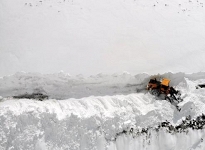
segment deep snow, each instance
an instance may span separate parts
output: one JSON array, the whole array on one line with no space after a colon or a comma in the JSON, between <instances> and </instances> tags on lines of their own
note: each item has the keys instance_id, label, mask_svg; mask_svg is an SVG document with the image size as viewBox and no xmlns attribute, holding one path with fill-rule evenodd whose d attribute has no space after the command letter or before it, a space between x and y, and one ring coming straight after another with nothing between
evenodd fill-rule
<instances>
[{"instance_id":1,"label":"deep snow","mask_svg":"<svg viewBox=\"0 0 205 150\"><path fill-rule=\"evenodd\" d=\"M145 86L150 76L145 74L133 75L126 73L119 75L100 75L84 78L82 76L74 77L62 73L56 74L48 74L18 73L11 76L7 76L0 79L2 99L0 103L0 130L1 138L0 146L2 150L7 149L27 149L44 150L48 149L93 150L121 150L148 149L157 150L161 149L165 150L172 149L177 150L204 149L205 145L204 140L205 130L194 130L190 129L185 132L179 133L168 133L166 129L162 129L157 132L150 129L148 134L135 135L134 139L132 134L123 134L117 135L125 130L129 130L131 127L139 130L149 127L155 127L161 122L166 120L175 125L180 124L185 117L190 115L193 119L205 112L205 98L204 89L196 89L195 86L205 82L205 73L188 74L180 73L175 74L169 73L162 75L156 75L156 77L168 77L172 79L172 85L181 90L184 101L179 104L182 110L179 112L175 107L165 100L158 100L153 96L142 90ZM12 99L13 94L20 94L28 89L28 93L37 88L39 92L45 92L53 98L47 100L41 101L25 99ZM59 97L57 87L63 86L63 93L72 92L71 84L77 85L76 90L73 95L68 94L62 95L63 100L57 100L53 97ZM84 89L86 85L81 83L86 83L91 88L89 93ZM98 93L102 89L112 90L108 93L105 91ZM19 90L12 93L13 89L19 89ZM111 87L115 86L114 91ZM136 88L139 88L136 94ZM124 91L128 88L130 90Z\"/></svg>"},{"instance_id":2,"label":"deep snow","mask_svg":"<svg viewBox=\"0 0 205 150\"><path fill-rule=\"evenodd\" d=\"M189 114L194 120L205 112L205 98L204 89L196 89L195 85L205 83L205 72L186 74L192 72L205 71L204 65L205 47L204 43L205 35L205 9L203 0L157 0L101 0L97 1L89 0L6 0L0 0L0 125L0 150L7 150L56 150L63 149L76 150L186 150L205 150L205 130L196 130L188 129L184 132L169 132L166 128L162 128L158 131L154 130L161 122L168 121L174 126L180 125ZM180 112L168 102L150 95L145 88L150 77L149 73L158 78L166 77L171 79L171 85L180 90L184 101L179 104ZM39 92L49 96L48 100L40 101L33 99L16 99L12 97L27 93L30 94ZM123 69L138 75L133 75L126 72L119 74ZM60 70L71 73L71 75L62 72L51 74ZM177 72L181 73L163 73L168 71ZM149 128L148 133L141 132ZM20 71L33 72L31 73L17 72ZM85 75L71 76L81 73ZM93 76L88 75L104 72ZM127 132L134 128L133 133Z\"/></svg>"}]
</instances>

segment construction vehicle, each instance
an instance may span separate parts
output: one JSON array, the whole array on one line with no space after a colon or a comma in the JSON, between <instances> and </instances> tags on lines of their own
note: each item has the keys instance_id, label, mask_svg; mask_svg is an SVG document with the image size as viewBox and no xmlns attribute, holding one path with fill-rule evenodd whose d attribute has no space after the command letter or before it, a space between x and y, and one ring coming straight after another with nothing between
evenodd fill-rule
<instances>
[{"instance_id":1,"label":"construction vehicle","mask_svg":"<svg viewBox=\"0 0 205 150\"><path fill-rule=\"evenodd\" d=\"M172 104L173 102L178 103L182 101L181 97L181 93L177 90L176 90L172 87L169 86L170 80L166 78L163 78L162 81L157 81L157 80L155 77L154 79L150 79L150 80L147 86L147 90L149 90L151 94L156 95L154 96L160 97L160 95L164 95L164 99L170 101Z\"/></svg>"}]
</instances>

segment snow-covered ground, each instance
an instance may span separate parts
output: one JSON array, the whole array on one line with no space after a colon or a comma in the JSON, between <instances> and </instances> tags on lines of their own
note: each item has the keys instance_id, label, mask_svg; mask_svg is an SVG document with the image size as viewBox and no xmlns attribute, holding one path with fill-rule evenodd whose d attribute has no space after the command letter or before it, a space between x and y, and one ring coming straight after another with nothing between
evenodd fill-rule
<instances>
[{"instance_id":1,"label":"snow-covered ground","mask_svg":"<svg viewBox=\"0 0 205 150\"><path fill-rule=\"evenodd\" d=\"M87 77L79 76L73 77L63 73L54 74L22 73L21 72L10 76L6 76L0 79L0 93L1 97L0 108L0 149L4 150L21 149L47 150L51 149L90 150L134 150L138 149L147 150L171 150L201 150L205 148L205 129L195 130L189 128L184 131L169 133L167 128L160 128L157 132L155 128L161 123L167 121L176 126L182 123L189 114L193 120L205 112L205 89L195 89L196 84L205 83L205 73L186 74L182 73L168 73L161 75L154 75L158 78L167 77L171 79L171 85L182 91L183 102L179 103L180 112L172 105L168 101L157 99L152 95L143 90L151 76L146 74L132 75L128 73L109 75L99 74L95 76ZM49 96L49 100L40 101L33 99L14 99L13 96L25 93L26 92L30 93L35 92L43 92ZM146 134L143 129L145 129L149 129ZM129 131L133 128L133 132Z\"/></svg>"}]
</instances>

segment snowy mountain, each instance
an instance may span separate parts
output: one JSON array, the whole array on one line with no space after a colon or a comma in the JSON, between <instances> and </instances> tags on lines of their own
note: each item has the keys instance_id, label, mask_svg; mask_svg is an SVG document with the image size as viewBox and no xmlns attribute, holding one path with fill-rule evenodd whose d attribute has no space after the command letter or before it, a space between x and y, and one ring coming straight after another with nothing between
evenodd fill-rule
<instances>
[{"instance_id":1,"label":"snowy mountain","mask_svg":"<svg viewBox=\"0 0 205 150\"><path fill-rule=\"evenodd\" d=\"M157 150L161 149L166 150L172 149L177 150L201 150L205 148L204 138L205 134L204 126L205 124L205 101L204 88L196 89L196 85L201 84L205 82L205 73L186 74L182 73L168 73L161 75L155 75L155 77L166 77L171 79L172 86L180 90L182 94L183 102L178 104L182 111L178 111L172 104L165 100L159 99L144 90L145 86L151 76L146 74L132 75L127 73L110 75L105 75L101 74L89 77L77 76L73 77L63 73L54 74L24 73L19 72L11 76L6 76L0 79L0 92L1 96L0 109L0 149L4 150L11 149L50 150L48 149L91 150L153 150ZM48 95L49 99L41 101L34 99L14 99L13 96L26 92L30 93L38 91ZM58 96L62 93L62 97Z\"/></svg>"},{"instance_id":2,"label":"snowy mountain","mask_svg":"<svg viewBox=\"0 0 205 150\"><path fill-rule=\"evenodd\" d=\"M205 58L205 9L203 0L101 0L97 1L87 0L0 0L0 150L139 150L205 150L205 144L205 93L203 88L196 89L197 84L205 84L205 75L204 70ZM183 100L178 105L179 109L163 98L151 95L146 89L147 82L153 77L160 79L165 78L171 79L170 85L181 91ZM129 72L120 73L125 70Z\"/></svg>"}]
</instances>

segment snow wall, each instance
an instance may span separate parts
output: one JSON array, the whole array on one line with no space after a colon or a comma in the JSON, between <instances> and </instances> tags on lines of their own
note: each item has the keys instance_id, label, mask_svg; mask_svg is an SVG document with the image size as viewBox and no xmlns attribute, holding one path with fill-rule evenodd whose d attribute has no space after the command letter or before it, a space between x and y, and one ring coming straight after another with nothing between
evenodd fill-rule
<instances>
[{"instance_id":1,"label":"snow wall","mask_svg":"<svg viewBox=\"0 0 205 150\"><path fill-rule=\"evenodd\" d=\"M28 73L22 72L18 72L16 74L0 78L0 95L4 97L15 96L22 94L29 93L29 94L37 92L43 93L49 96L49 98L60 99L77 98L81 98L91 96L103 96L110 95L108 96L123 94L121 95L125 95L134 93L145 90L148 82L150 78L156 78L159 80L163 78L169 78L171 81L170 85L176 87L179 83L187 84L186 78L192 80L205 79L205 73L202 72L200 73L187 74L183 73L171 73L171 72L163 74L149 75L145 73L134 75L127 72L120 74L115 74L109 75L103 74L99 74L87 77L82 76L84 75L71 76L68 74L62 72L53 74Z\"/></svg>"},{"instance_id":2,"label":"snow wall","mask_svg":"<svg viewBox=\"0 0 205 150\"><path fill-rule=\"evenodd\" d=\"M100 0L96 1L90 0L18 0L0 0L0 76L13 74L19 71L47 73L53 73L62 70L73 75L80 74L90 75L102 72L108 74L126 71L135 74L146 72L150 74L162 73L170 71L175 72L180 71L190 73L204 71L205 58L205 46L204 42L205 34L205 9L203 0L130 0Z\"/></svg>"},{"instance_id":3,"label":"snow wall","mask_svg":"<svg viewBox=\"0 0 205 150\"><path fill-rule=\"evenodd\" d=\"M47 150L51 149L86 150L133 150L137 149L142 150L157 150L161 149L166 150L200 150L205 148L205 144L204 140L205 132L204 128L197 130L188 129L184 131L169 133L168 128L163 128L156 131L155 129L161 122L168 121L175 127L184 121L187 115L194 119L205 111L205 95L204 89L196 89L195 86L205 82L205 73L188 74L180 73L175 74L171 73L167 73L163 75L153 75L159 78L164 77L168 77L172 79L172 85L181 90L184 101L179 104L180 112L172 105L168 101L157 99L152 95L141 90L136 93L136 89L141 89L151 76L145 74L133 75L126 73L118 75L103 75L101 74L87 78L83 78L82 76L72 77L62 73L56 74L48 74L18 73L11 76L7 76L0 79L1 86L0 119L0 149L4 150L11 149L20 149ZM30 91L41 85L38 89L48 93L52 98L43 101L39 101L30 99L14 99L10 96L14 94L20 94L26 90ZM57 100L53 98L58 96L58 88L63 86L64 93L73 91L69 88L71 83L76 85L79 91L72 95L64 95L60 98L68 98L63 100ZM106 94L106 90L99 94L100 89L107 89L112 91ZM124 131L129 131L132 127L137 132L130 133ZM146 134L141 132L146 128L151 128ZM90 88L90 93L86 92L85 85ZM20 90L13 93L12 87ZM83 98L70 98L79 96Z\"/></svg>"}]
</instances>

